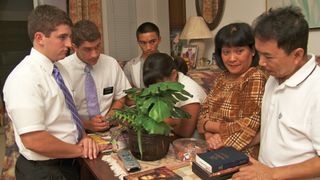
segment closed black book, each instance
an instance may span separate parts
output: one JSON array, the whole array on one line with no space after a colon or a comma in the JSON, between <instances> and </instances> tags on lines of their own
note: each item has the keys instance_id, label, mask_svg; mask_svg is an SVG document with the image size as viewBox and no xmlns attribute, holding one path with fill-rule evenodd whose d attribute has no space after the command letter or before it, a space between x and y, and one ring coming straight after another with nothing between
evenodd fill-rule
<instances>
[{"instance_id":1,"label":"closed black book","mask_svg":"<svg viewBox=\"0 0 320 180\"><path fill-rule=\"evenodd\" d=\"M198 163L192 163L192 170L194 174L195 174L203 180L223 180L231 178L234 173L238 172L238 169L232 171L228 171L224 173L215 173L209 174L203 169L196 164Z\"/></svg>"},{"instance_id":2,"label":"closed black book","mask_svg":"<svg viewBox=\"0 0 320 180\"><path fill-rule=\"evenodd\" d=\"M196 160L195 160L197 164L208 172L211 173L217 172L226 169L231 168L242 165L242 164L246 164L250 161L249 160L248 156L242 152L239 151L232 147L223 147L223 148L215 150L207 151L209 152L201 153L196 155Z\"/></svg>"}]
</instances>

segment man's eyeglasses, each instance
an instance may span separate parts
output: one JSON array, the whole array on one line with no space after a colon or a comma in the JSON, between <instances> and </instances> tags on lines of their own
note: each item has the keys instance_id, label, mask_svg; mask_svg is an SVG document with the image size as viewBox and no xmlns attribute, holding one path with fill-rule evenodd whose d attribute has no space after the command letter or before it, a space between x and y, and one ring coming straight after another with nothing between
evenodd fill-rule
<instances>
[{"instance_id":1,"label":"man's eyeglasses","mask_svg":"<svg viewBox=\"0 0 320 180\"><path fill-rule=\"evenodd\" d=\"M148 44L153 45L159 40L155 39L153 39L149 41L138 41L138 44L142 46L146 46Z\"/></svg>"}]
</instances>

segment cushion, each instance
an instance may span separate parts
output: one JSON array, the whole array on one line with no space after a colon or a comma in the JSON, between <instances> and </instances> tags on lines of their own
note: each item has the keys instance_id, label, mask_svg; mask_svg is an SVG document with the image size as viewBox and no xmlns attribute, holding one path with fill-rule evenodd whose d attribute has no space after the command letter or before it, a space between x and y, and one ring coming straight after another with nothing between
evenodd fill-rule
<instances>
[{"instance_id":1,"label":"cushion","mask_svg":"<svg viewBox=\"0 0 320 180\"><path fill-rule=\"evenodd\" d=\"M211 89L219 71L215 70L207 69L209 70L193 70L188 72L188 76L190 77L194 80L201 86L203 87L207 94L209 93Z\"/></svg>"},{"instance_id":2,"label":"cushion","mask_svg":"<svg viewBox=\"0 0 320 180\"><path fill-rule=\"evenodd\" d=\"M16 179L15 176L15 166L17 158L19 155L18 147L17 146L15 142L14 133L13 129L12 122L9 117L5 114L3 115L4 119L5 139L5 153L3 163L3 167L0 179L12 180Z\"/></svg>"}]
</instances>

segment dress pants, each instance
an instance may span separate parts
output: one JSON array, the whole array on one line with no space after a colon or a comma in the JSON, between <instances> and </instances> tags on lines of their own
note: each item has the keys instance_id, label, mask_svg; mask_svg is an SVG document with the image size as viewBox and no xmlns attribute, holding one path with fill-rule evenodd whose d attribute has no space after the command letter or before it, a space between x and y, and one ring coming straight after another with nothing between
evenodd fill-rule
<instances>
[{"instance_id":1,"label":"dress pants","mask_svg":"<svg viewBox=\"0 0 320 180\"><path fill-rule=\"evenodd\" d=\"M19 180L76 180L80 179L80 166L78 161L79 160L75 158L67 159L56 159L41 161L37 161L27 160L24 156L20 155L17 160L15 171L16 179Z\"/></svg>"}]
</instances>

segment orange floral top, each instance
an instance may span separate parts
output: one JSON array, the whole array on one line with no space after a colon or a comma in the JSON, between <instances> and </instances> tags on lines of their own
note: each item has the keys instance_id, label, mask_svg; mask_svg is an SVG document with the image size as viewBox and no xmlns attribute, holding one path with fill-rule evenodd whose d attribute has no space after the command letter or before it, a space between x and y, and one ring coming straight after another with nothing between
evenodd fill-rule
<instances>
[{"instance_id":1,"label":"orange floral top","mask_svg":"<svg viewBox=\"0 0 320 180\"><path fill-rule=\"evenodd\" d=\"M220 135L225 146L232 146L238 150L240 150L257 159L259 148L259 144L251 147L246 147L252 140L260 129L261 103L264 91L264 87L267 77L263 72L256 67L251 67L248 71L243 74L235 81L231 81L227 79L228 73L222 72L219 74L210 92L202 106L199 118L199 124L203 121L209 120L221 123L220 128Z\"/></svg>"}]
</instances>

